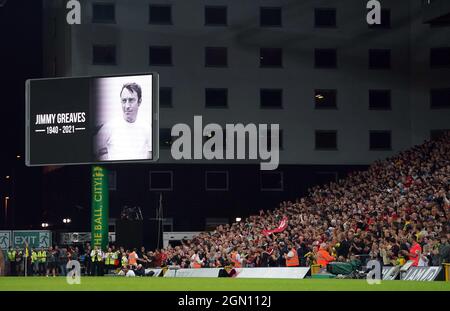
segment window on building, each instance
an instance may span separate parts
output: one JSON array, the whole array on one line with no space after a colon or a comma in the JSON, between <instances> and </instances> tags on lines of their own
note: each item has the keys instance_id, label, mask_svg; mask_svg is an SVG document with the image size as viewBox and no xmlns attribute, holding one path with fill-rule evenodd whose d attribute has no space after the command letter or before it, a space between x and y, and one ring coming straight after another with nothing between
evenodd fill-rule
<instances>
[{"instance_id":1,"label":"window on building","mask_svg":"<svg viewBox=\"0 0 450 311\"><path fill-rule=\"evenodd\" d=\"M316 130L315 133L315 149L318 150L337 150L337 131L333 130Z\"/></svg>"},{"instance_id":2,"label":"window on building","mask_svg":"<svg viewBox=\"0 0 450 311\"><path fill-rule=\"evenodd\" d=\"M228 191L229 189L229 175L228 171L206 171L205 174L205 187L206 191Z\"/></svg>"},{"instance_id":3,"label":"window on building","mask_svg":"<svg viewBox=\"0 0 450 311\"><path fill-rule=\"evenodd\" d=\"M163 25L172 24L172 9L171 5L161 5L151 4L149 7L149 23L152 24L159 24Z\"/></svg>"},{"instance_id":4,"label":"window on building","mask_svg":"<svg viewBox=\"0 0 450 311\"><path fill-rule=\"evenodd\" d=\"M370 131L369 134L370 150L391 150L391 131Z\"/></svg>"},{"instance_id":5,"label":"window on building","mask_svg":"<svg viewBox=\"0 0 450 311\"><path fill-rule=\"evenodd\" d=\"M282 67L283 63L283 57L282 49L280 48L261 48L260 51L260 66L263 67Z\"/></svg>"},{"instance_id":6,"label":"window on building","mask_svg":"<svg viewBox=\"0 0 450 311\"><path fill-rule=\"evenodd\" d=\"M390 110L391 108L391 90L369 90L369 109L374 110Z\"/></svg>"},{"instance_id":7,"label":"window on building","mask_svg":"<svg viewBox=\"0 0 450 311\"><path fill-rule=\"evenodd\" d=\"M332 28L337 26L336 9L334 8L317 8L319 9L315 9L315 25L316 27L325 28Z\"/></svg>"},{"instance_id":8,"label":"window on building","mask_svg":"<svg viewBox=\"0 0 450 311\"><path fill-rule=\"evenodd\" d=\"M162 128L159 130L160 142L160 148L164 149L165 148L170 148L172 144L173 140L172 136L171 135L171 128Z\"/></svg>"},{"instance_id":9,"label":"window on building","mask_svg":"<svg viewBox=\"0 0 450 311\"><path fill-rule=\"evenodd\" d=\"M163 66L168 66L172 65L172 48L169 46L151 46L149 49L149 61L150 65Z\"/></svg>"},{"instance_id":10,"label":"window on building","mask_svg":"<svg viewBox=\"0 0 450 311\"><path fill-rule=\"evenodd\" d=\"M92 22L95 23L115 23L115 5L111 3L94 3L93 5Z\"/></svg>"},{"instance_id":11,"label":"window on building","mask_svg":"<svg viewBox=\"0 0 450 311\"><path fill-rule=\"evenodd\" d=\"M372 69L387 69L391 68L391 50L387 49L370 49L369 52L369 68Z\"/></svg>"},{"instance_id":12,"label":"window on building","mask_svg":"<svg viewBox=\"0 0 450 311\"><path fill-rule=\"evenodd\" d=\"M430 49L430 67L433 68L446 68L450 67L450 47L442 47L438 48L434 48Z\"/></svg>"},{"instance_id":13,"label":"window on building","mask_svg":"<svg viewBox=\"0 0 450 311\"><path fill-rule=\"evenodd\" d=\"M281 27L282 25L282 11L281 7L261 7L260 10L260 26L265 27Z\"/></svg>"},{"instance_id":14,"label":"window on building","mask_svg":"<svg viewBox=\"0 0 450 311\"><path fill-rule=\"evenodd\" d=\"M279 171L261 171L260 174L260 190L263 191L283 191L284 189L284 183L283 172Z\"/></svg>"},{"instance_id":15,"label":"window on building","mask_svg":"<svg viewBox=\"0 0 450 311\"><path fill-rule=\"evenodd\" d=\"M260 92L260 107L263 108L282 108L283 104L283 93L282 89L261 89Z\"/></svg>"},{"instance_id":16,"label":"window on building","mask_svg":"<svg viewBox=\"0 0 450 311\"><path fill-rule=\"evenodd\" d=\"M391 26L391 13L390 9L382 8L381 11L381 23L379 24L369 25L369 28L374 29L389 29Z\"/></svg>"},{"instance_id":17,"label":"window on building","mask_svg":"<svg viewBox=\"0 0 450 311\"><path fill-rule=\"evenodd\" d=\"M315 67L318 68L336 68L337 66L337 50L335 49L315 49Z\"/></svg>"},{"instance_id":18,"label":"window on building","mask_svg":"<svg viewBox=\"0 0 450 311\"><path fill-rule=\"evenodd\" d=\"M172 88L170 87L160 87L159 96L159 102L161 107L172 107Z\"/></svg>"},{"instance_id":19,"label":"window on building","mask_svg":"<svg viewBox=\"0 0 450 311\"><path fill-rule=\"evenodd\" d=\"M315 108L318 109L336 109L337 107L337 90L333 89L319 89L315 90Z\"/></svg>"},{"instance_id":20,"label":"window on building","mask_svg":"<svg viewBox=\"0 0 450 311\"><path fill-rule=\"evenodd\" d=\"M227 48L225 47L206 47L205 50L205 66L208 67L227 67L228 65Z\"/></svg>"},{"instance_id":21,"label":"window on building","mask_svg":"<svg viewBox=\"0 0 450 311\"><path fill-rule=\"evenodd\" d=\"M210 108L226 108L228 104L228 89L224 88L206 88L205 91L205 107Z\"/></svg>"},{"instance_id":22,"label":"window on building","mask_svg":"<svg viewBox=\"0 0 450 311\"><path fill-rule=\"evenodd\" d=\"M205 9L205 25L210 26L226 26L227 24L227 7L223 6L206 6Z\"/></svg>"},{"instance_id":23,"label":"window on building","mask_svg":"<svg viewBox=\"0 0 450 311\"><path fill-rule=\"evenodd\" d=\"M173 189L173 172L171 171L150 171L150 191L172 191Z\"/></svg>"},{"instance_id":24,"label":"window on building","mask_svg":"<svg viewBox=\"0 0 450 311\"><path fill-rule=\"evenodd\" d=\"M431 109L450 108L450 88L440 88L438 89L431 89L430 94L430 105Z\"/></svg>"},{"instance_id":25,"label":"window on building","mask_svg":"<svg viewBox=\"0 0 450 311\"><path fill-rule=\"evenodd\" d=\"M93 48L93 64L96 65L116 65L116 47L113 45L94 45Z\"/></svg>"}]
</instances>

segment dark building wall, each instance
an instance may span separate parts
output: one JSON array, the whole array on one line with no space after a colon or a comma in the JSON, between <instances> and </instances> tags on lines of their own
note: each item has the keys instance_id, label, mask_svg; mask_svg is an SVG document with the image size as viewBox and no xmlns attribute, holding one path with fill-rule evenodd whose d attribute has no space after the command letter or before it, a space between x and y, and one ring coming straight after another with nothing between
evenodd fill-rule
<instances>
[{"instance_id":1,"label":"dark building wall","mask_svg":"<svg viewBox=\"0 0 450 311\"><path fill-rule=\"evenodd\" d=\"M308 187L334 180L334 172L337 178L345 178L349 172L365 169L367 166L318 166L298 165L280 166L276 172L281 172L283 176L283 190L277 191L261 191L261 173L266 174L258 169L260 165L145 165L128 164L109 166L109 170L116 173L116 190L110 190L110 218L118 218L124 205L141 207L145 219L155 218L161 192L163 196L163 209L164 217L173 218L174 226L174 231L200 231L205 229L205 218L225 218L232 222L236 217L244 217L257 213L261 209L273 209L281 202L287 200L293 200L306 194ZM66 167L46 175L44 184L46 195L44 203L45 215L50 223L56 223L65 217L71 217L73 221L71 230L89 230L90 212L90 167L76 167ZM229 185L228 191L207 191L205 177L206 171L228 171ZM150 171L155 172L168 171L172 172L173 180L172 191L150 190Z\"/></svg>"}]
</instances>

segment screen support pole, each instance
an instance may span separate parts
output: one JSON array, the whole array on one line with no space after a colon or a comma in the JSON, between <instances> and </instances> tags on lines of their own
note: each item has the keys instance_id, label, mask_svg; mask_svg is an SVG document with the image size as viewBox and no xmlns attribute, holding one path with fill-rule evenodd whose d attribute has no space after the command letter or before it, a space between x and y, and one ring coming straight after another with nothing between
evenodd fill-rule
<instances>
[{"instance_id":1,"label":"screen support pole","mask_svg":"<svg viewBox=\"0 0 450 311\"><path fill-rule=\"evenodd\" d=\"M108 247L109 223L109 197L108 174L108 170L102 166L94 165L91 170L92 196L91 219L91 245L93 249L96 246L104 250Z\"/></svg>"}]
</instances>

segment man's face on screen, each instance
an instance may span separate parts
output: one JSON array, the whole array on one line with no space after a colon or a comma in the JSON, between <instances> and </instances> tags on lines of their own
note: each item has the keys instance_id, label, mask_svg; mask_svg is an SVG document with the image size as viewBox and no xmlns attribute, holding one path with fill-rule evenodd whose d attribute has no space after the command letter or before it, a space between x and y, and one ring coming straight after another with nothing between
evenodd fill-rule
<instances>
[{"instance_id":1,"label":"man's face on screen","mask_svg":"<svg viewBox=\"0 0 450 311\"><path fill-rule=\"evenodd\" d=\"M140 104L140 102L138 99L138 94L126 88L124 88L122 93L121 96L121 100L124 120L133 124L136 120Z\"/></svg>"}]
</instances>

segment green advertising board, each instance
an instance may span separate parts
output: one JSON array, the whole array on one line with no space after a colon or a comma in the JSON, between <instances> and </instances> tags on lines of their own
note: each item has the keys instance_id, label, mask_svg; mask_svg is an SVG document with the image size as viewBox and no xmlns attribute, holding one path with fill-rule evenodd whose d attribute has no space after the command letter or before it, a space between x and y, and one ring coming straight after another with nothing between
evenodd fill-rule
<instances>
[{"instance_id":1,"label":"green advertising board","mask_svg":"<svg viewBox=\"0 0 450 311\"><path fill-rule=\"evenodd\" d=\"M92 247L98 246L104 250L108 244L109 222L109 198L108 175L107 169L100 166L92 166L92 191L91 226L91 243Z\"/></svg>"},{"instance_id":2,"label":"green advertising board","mask_svg":"<svg viewBox=\"0 0 450 311\"><path fill-rule=\"evenodd\" d=\"M11 231L0 231L0 249L2 250L6 250L10 247L11 243Z\"/></svg>"},{"instance_id":3,"label":"green advertising board","mask_svg":"<svg viewBox=\"0 0 450 311\"><path fill-rule=\"evenodd\" d=\"M25 242L28 242L29 247L34 248L47 248L52 246L52 235L50 231L12 231L12 246L15 248L21 248L25 247Z\"/></svg>"}]
</instances>

